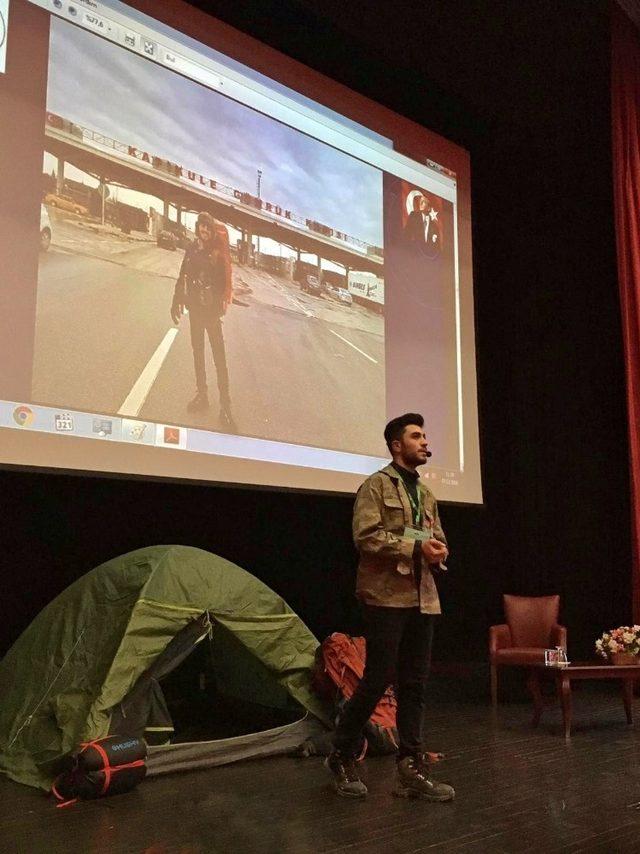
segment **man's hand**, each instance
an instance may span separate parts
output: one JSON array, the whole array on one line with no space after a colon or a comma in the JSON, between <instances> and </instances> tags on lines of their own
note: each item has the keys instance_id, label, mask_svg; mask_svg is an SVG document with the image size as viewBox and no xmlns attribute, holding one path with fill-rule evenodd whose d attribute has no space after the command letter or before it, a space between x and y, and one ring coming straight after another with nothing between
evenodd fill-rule
<instances>
[{"instance_id":1,"label":"man's hand","mask_svg":"<svg viewBox=\"0 0 640 854\"><path fill-rule=\"evenodd\" d=\"M423 541L421 546L423 554L429 563L436 564L447 560L448 554L447 546L434 538L431 539Z\"/></svg>"},{"instance_id":2,"label":"man's hand","mask_svg":"<svg viewBox=\"0 0 640 854\"><path fill-rule=\"evenodd\" d=\"M181 317L183 315L185 306L179 302L173 301L171 307L170 311L172 320L174 324L178 325Z\"/></svg>"}]
</instances>

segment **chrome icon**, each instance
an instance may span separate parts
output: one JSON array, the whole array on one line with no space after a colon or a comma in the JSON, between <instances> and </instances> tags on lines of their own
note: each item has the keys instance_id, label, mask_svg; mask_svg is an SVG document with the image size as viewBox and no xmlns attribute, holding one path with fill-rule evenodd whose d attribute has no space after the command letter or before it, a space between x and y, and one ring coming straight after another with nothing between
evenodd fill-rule
<instances>
[{"instance_id":1,"label":"chrome icon","mask_svg":"<svg viewBox=\"0 0 640 854\"><path fill-rule=\"evenodd\" d=\"M30 426L34 419L34 413L26 404L16 407L13 413L13 420L21 427Z\"/></svg>"}]
</instances>

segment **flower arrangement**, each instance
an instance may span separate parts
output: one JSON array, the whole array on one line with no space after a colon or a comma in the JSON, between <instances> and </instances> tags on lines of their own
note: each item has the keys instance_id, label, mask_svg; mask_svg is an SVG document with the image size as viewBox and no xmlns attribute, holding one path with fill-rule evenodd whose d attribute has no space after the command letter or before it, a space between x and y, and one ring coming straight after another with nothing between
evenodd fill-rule
<instances>
[{"instance_id":1,"label":"flower arrangement","mask_svg":"<svg viewBox=\"0 0 640 854\"><path fill-rule=\"evenodd\" d=\"M622 626L603 633L601 637L595 643L596 653L605 658L612 660L621 654L635 657L640 655L640 625L635 625L631 626Z\"/></svg>"}]
</instances>

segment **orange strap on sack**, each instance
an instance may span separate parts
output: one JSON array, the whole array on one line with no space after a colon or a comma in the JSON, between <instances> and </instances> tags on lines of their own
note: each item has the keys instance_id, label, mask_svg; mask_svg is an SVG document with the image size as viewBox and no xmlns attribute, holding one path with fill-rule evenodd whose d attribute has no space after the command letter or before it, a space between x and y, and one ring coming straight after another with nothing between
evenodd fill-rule
<instances>
[{"instance_id":1,"label":"orange strap on sack","mask_svg":"<svg viewBox=\"0 0 640 854\"><path fill-rule=\"evenodd\" d=\"M94 748L100 756L103 762L103 768L99 770L104 774L104 779L100 794L102 796L107 792L111 781L113 772L116 772L130 768L140 767L145 765L145 760L141 759L121 765L111 766L108 755L100 743L100 740L80 744L82 754L89 748ZM77 797L65 800L58 790L56 786L63 774L57 777L52 785L51 790L54 795L60 802L55 806L58 808L66 807L74 804L78 801Z\"/></svg>"}]
</instances>

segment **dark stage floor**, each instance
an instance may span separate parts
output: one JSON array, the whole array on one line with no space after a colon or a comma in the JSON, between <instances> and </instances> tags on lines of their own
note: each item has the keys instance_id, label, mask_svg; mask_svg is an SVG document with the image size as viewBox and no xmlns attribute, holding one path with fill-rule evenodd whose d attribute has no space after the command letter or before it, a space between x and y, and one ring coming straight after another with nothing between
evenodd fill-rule
<instances>
[{"instance_id":1,"label":"dark stage floor","mask_svg":"<svg viewBox=\"0 0 640 854\"><path fill-rule=\"evenodd\" d=\"M349 802L334 796L320 759L266 759L197 772L149 779L131 794L57 810L40 792L0 779L0 850L6 854L138 852L149 854L232 854L248 852L312 854L412 854L416 852L583 852L640 852L640 708L636 726L627 727L621 701L613 685L581 687L574 692L574 730L570 746L561 735L561 717L557 705L546 710L538 731L529 727L531 708L527 702L504 704L494 726L488 704L453 698L443 685L431 701L431 747L448 754L438 776L456 786L455 803L435 804L398 800L391 796L394 761L389 757L368 760L369 798L364 802Z\"/></svg>"}]
</instances>

